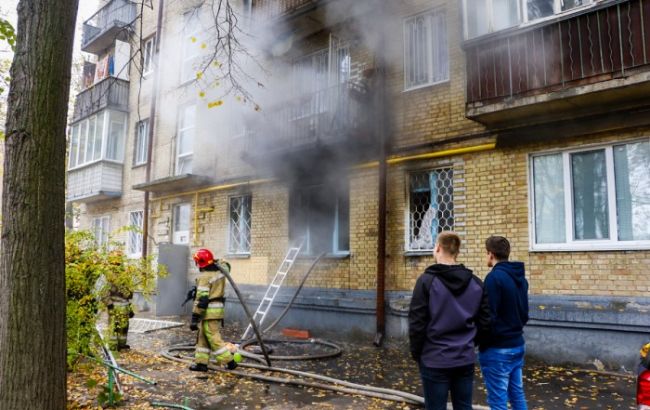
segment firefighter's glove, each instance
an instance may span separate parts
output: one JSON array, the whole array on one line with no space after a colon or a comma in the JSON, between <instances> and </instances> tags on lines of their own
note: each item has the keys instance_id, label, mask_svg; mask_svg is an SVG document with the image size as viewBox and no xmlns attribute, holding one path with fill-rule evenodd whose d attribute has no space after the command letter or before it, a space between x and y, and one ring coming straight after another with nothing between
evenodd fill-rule
<instances>
[{"instance_id":1,"label":"firefighter's glove","mask_svg":"<svg viewBox=\"0 0 650 410\"><path fill-rule=\"evenodd\" d=\"M209 304L209 298L206 296L202 296L201 298L200 296L198 303L197 302L197 307L201 309L207 309Z\"/></svg>"},{"instance_id":2,"label":"firefighter's glove","mask_svg":"<svg viewBox=\"0 0 650 410\"><path fill-rule=\"evenodd\" d=\"M190 329L190 330L194 331L198 330L198 325L201 319L200 315L199 314L193 313L191 318Z\"/></svg>"}]
</instances>

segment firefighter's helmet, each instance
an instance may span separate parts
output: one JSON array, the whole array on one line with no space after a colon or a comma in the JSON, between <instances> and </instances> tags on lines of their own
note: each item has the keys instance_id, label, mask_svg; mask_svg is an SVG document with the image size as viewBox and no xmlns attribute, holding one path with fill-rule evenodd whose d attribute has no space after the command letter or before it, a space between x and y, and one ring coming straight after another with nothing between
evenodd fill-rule
<instances>
[{"instance_id":1,"label":"firefighter's helmet","mask_svg":"<svg viewBox=\"0 0 650 410\"><path fill-rule=\"evenodd\" d=\"M199 249L193 256L194 261L197 267L202 269L214 263L214 257L211 251L207 249Z\"/></svg>"}]
</instances>

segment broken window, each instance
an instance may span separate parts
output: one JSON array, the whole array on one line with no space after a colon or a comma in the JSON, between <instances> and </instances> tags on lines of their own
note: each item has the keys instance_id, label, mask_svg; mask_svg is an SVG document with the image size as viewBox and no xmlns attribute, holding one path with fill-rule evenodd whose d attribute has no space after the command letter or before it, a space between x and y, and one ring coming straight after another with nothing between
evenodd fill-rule
<instances>
[{"instance_id":1,"label":"broken window","mask_svg":"<svg viewBox=\"0 0 650 410\"><path fill-rule=\"evenodd\" d=\"M230 222L229 231L229 253L234 254L246 254L250 253L251 232L251 195L245 195L243 196L231 197L229 203Z\"/></svg>"},{"instance_id":2,"label":"broken window","mask_svg":"<svg viewBox=\"0 0 650 410\"><path fill-rule=\"evenodd\" d=\"M423 172L412 173L409 178L409 237L408 250L432 250L434 246L438 233L454 229L453 178L453 171L450 167Z\"/></svg>"},{"instance_id":3,"label":"broken window","mask_svg":"<svg viewBox=\"0 0 650 410\"><path fill-rule=\"evenodd\" d=\"M322 252L333 253L345 253L349 251L349 196L347 187L336 187L323 184L306 187L297 187L292 190L290 197L289 222L290 238L292 242L303 241L303 252L313 254Z\"/></svg>"}]
</instances>

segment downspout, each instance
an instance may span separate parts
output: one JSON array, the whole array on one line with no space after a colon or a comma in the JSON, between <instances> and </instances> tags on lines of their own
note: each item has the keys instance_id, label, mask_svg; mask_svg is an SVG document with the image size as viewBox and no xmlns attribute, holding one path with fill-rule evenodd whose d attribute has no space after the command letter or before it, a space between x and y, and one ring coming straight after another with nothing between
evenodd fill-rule
<instances>
[{"instance_id":1,"label":"downspout","mask_svg":"<svg viewBox=\"0 0 650 410\"><path fill-rule=\"evenodd\" d=\"M386 177L387 173L386 148L386 131L387 126L386 101L386 74L387 66L383 55L378 55L378 68L377 73L379 77L377 83L378 88L376 98L376 112L382 120L377 122L377 135L379 143L379 164L378 187L378 229L377 254L376 323L376 335L374 341L374 345L378 347L382 345L383 340L385 336L385 276L386 254L386 227L387 195ZM378 50L384 50L385 38L382 32L381 39L382 46Z\"/></svg>"},{"instance_id":2,"label":"downspout","mask_svg":"<svg viewBox=\"0 0 650 410\"><path fill-rule=\"evenodd\" d=\"M147 158L145 180L147 184L151 179L151 173L153 146L156 112L156 105L158 94L160 75L159 57L162 32L163 11L164 7L164 0L159 0L159 6L157 22L154 59L154 77L150 108L149 125L147 147ZM143 259L147 257L148 253L149 221L150 191L145 191L144 196L142 254Z\"/></svg>"}]
</instances>

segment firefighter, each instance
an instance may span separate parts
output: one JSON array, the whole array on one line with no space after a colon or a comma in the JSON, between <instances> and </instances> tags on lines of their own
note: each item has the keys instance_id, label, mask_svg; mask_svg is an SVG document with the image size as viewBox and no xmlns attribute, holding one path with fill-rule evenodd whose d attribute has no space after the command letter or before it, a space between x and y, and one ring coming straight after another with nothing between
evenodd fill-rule
<instances>
[{"instance_id":1,"label":"firefighter","mask_svg":"<svg viewBox=\"0 0 650 410\"><path fill-rule=\"evenodd\" d=\"M234 346L223 341L221 337L221 330L223 326L224 312L224 304L225 278L220 269L230 271L230 265L224 260L215 260L211 251L207 249L199 249L193 256L196 265L201 273L196 280L196 297L194 302L190 330L199 330L195 353L195 364L191 365L189 370L203 372L207 371L210 357L214 358L219 364L224 364L227 369L231 370L237 367L232 351Z\"/></svg>"},{"instance_id":2,"label":"firefighter","mask_svg":"<svg viewBox=\"0 0 650 410\"><path fill-rule=\"evenodd\" d=\"M109 336L108 346L112 351L126 350L131 347L127 344L127 338L129 326L129 318L133 317L134 313L130 302L132 298L133 294L126 286L120 286L112 281L117 279L117 275L110 275L108 279L110 287L104 301L108 311L109 324L108 328ZM109 263L117 269L121 269L121 260L123 256L120 251L113 251L109 256Z\"/></svg>"}]
</instances>

